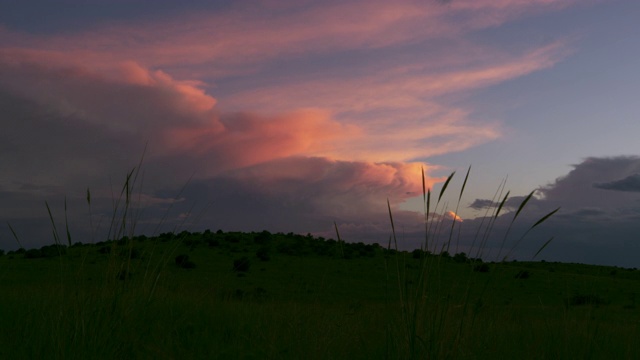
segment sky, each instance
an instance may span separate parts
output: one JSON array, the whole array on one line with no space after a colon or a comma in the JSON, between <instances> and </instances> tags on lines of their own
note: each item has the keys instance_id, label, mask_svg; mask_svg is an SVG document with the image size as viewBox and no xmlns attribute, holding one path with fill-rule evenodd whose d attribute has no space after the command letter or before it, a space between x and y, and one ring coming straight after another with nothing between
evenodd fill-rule
<instances>
[{"instance_id":1,"label":"sky","mask_svg":"<svg viewBox=\"0 0 640 360\"><path fill-rule=\"evenodd\" d=\"M640 74L636 60L640 57L640 3L633 0L536 0L318 1L306 0L222 1L64 0L0 1L0 249L39 247L54 242L54 225L66 242L66 223L73 242L93 242L125 234L153 236L165 231L202 230L290 232L336 238L336 226L344 240L388 244L391 235L390 208L400 249L412 249L425 244L423 184L434 192L429 210L431 249L438 252L454 233L447 249L493 260L529 260L548 239L554 238L535 259L543 260L640 267L640 101ZM437 208L435 203L448 175L456 172ZM522 236L539 219L560 206L560 211ZM535 189L533 196L512 224L518 205ZM509 190L509 197L497 218L493 212ZM121 195L123 188L130 193L128 204ZM469 181L462 186L470 165Z\"/></svg>"}]
</instances>

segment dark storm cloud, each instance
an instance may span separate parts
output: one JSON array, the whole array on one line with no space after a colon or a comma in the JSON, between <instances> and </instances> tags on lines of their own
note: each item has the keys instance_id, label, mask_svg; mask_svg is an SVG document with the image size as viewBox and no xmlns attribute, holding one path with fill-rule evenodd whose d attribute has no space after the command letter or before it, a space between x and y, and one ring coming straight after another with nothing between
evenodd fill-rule
<instances>
[{"instance_id":1,"label":"dark storm cloud","mask_svg":"<svg viewBox=\"0 0 640 360\"><path fill-rule=\"evenodd\" d=\"M475 199L474 202L469 205L469 207L478 210L486 209L491 208L498 206L498 203L495 202L491 200L485 199Z\"/></svg>"},{"instance_id":2,"label":"dark storm cloud","mask_svg":"<svg viewBox=\"0 0 640 360\"><path fill-rule=\"evenodd\" d=\"M610 190L628 192L640 192L640 174L634 174L625 178L615 181L604 183L593 184L595 188Z\"/></svg>"},{"instance_id":3,"label":"dark storm cloud","mask_svg":"<svg viewBox=\"0 0 640 360\"><path fill-rule=\"evenodd\" d=\"M467 207L477 210L497 209L500 205L501 202L497 202L492 200L486 199L477 199ZM515 208L519 207L522 202L526 198L523 196L514 196L512 197L508 197L502 206L502 209L506 210Z\"/></svg>"}]
</instances>

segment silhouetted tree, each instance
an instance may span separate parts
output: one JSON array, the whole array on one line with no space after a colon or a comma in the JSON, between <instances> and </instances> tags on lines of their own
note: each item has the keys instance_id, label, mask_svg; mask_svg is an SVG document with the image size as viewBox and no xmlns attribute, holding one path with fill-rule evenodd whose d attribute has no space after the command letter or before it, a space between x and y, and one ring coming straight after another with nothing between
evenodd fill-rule
<instances>
[{"instance_id":1,"label":"silhouetted tree","mask_svg":"<svg viewBox=\"0 0 640 360\"><path fill-rule=\"evenodd\" d=\"M455 262L462 263L467 262L468 260L466 253L462 252L454 255L453 259Z\"/></svg>"}]
</instances>

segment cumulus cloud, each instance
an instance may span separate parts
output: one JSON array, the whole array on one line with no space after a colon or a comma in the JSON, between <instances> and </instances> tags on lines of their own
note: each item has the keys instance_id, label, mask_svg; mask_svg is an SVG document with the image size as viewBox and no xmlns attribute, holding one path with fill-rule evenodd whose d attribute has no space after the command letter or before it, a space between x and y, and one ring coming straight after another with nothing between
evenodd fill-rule
<instances>
[{"instance_id":1,"label":"cumulus cloud","mask_svg":"<svg viewBox=\"0 0 640 360\"><path fill-rule=\"evenodd\" d=\"M640 158L636 156L619 156L617 157L590 157L578 164L573 165L573 169L566 175L539 189L540 196L531 199L523 212L523 227L527 222L531 224L554 208L561 207L560 211L554 215L535 231L531 244L539 244L546 238L555 237L553 242L544 252L542 258L589 263L614 264L635 267L639 265L636 256L640 243L637 238L638 224L640 217L640 195L632 190L640 167ZM528 251L531 255L535 250L534 246L525 241L522 249L517 254L525 259ZM477 205L487 205L486 201L479 201ZM510 213L503 216L509 218Z\"/></svg>"},{"instance_id":2,"label":"cumulus cloud","mask_svg":"<svg viewBox=\"0 0 640 360\"><path fill-rule=\"evenodd\" d=\"M173 208L180 223L191 210L194 202L213 209L214 217L206 217L208 223L229 229L278 228L284 231L287 224L301 231L326 230L333 221L362 222L368 214L384 212L387 197L395 205L422 191L421 172L431 168L423 163L343 161L320 155L335 148L337 143L359 136L358 128L339 124L327 111L308 109L270 116L247 113L220 113L216 108L216 100L203 92L194 83L175 80L161 72L153 72L133 63L126 63L107 75L80 68L51 66L32 59L21 63L0 62L0 102L6 105L1 118L8 130L0 134L0 142L5 150L0 157L7 170L0 179L3 197L14 205L2 209L5 219L15 224L24 224L27 219L40 220L42 224L27 231L29 239L35 239L46 232L47 224L43 201L50 201L59 215L61 203L68 200L70 207L69 214L86 224L72 227L85 237L93 232L82 209L88 209L85 199L87 186L91 189L93 214L108 223L114 197L118 197L125 173L138 164L146 141L148 145L139 181L142 193L136 196L137 205L151 220L139 219L140 226L148 226L147 231L155 231L154 223L165 217L162 212ZM186 183L189 190L175 199L178 188ZM427 177L427 186L439 179ZM176 226L175 219L164 225Z\"/></svg>"}]
</instances>

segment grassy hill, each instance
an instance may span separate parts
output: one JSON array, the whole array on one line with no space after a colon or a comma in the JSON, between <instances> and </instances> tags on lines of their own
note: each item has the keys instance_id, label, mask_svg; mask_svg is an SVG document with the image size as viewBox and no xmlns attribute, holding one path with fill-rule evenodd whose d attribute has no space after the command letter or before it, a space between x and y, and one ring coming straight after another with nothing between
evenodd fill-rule
<instances>
[{"instance_id":1,"label":"grassy hill","mask_svg":"<svg viewBox=\"0 0 640 360\"><path fill-rule=\"evenodd\" d=\"M400 252L377 245L356 244L292 234L206 232L166 234L151 238L141 236L94 244L52 245L37 249L14 251L0 257L0 358L101 358L306 359L439 358L470 359L499 358L640 358L639 334L640 310L636 302L640 293L640 272L632 269L574 264L536 262L483 263L464 254L437 256L420 251Z\"/></svg>"}]
</instances>

